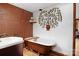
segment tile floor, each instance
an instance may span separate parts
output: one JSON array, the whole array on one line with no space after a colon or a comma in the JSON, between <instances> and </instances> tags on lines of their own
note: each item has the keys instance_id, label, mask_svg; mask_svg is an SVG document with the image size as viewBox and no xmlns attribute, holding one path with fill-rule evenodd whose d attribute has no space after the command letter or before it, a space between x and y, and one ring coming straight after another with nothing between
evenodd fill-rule
<instances>
[{"instance_id":1,"label":"tile floor","mask_svg":"<svg viewBox=\"0 0 79 59\"><path fill-rule=\"evenodd\" d=\"M40 56L38 54L25 48L24 48L23 52L23 56Z\"/></svg>"}]
</instances>

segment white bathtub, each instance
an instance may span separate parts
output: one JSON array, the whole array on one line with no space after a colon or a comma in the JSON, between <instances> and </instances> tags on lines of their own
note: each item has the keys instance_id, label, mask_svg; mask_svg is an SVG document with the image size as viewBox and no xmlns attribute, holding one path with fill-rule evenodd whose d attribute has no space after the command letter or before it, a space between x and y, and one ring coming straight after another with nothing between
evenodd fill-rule
<instances>
[{"instance_id":1,"label":"white bathtub","mask_svg":"<svg viewBox=\"0 0 79 59\"><path fill-rule=\"evenodd\" d=\"M22 37L7 37L3 38L0 38L0 49L6 48L11 46L19 44L24 42Z\"/></svg>"},{"instance_id":2,"label":"white bathtub","mask_svg":"<svg viewBox=\"0 0 79 59\"><path fill-rule=\"evenodd\" d=\"M37 52L38 53L40 54L38 55L48 55L48 54L56 45L55 41L51 41L47 39L40 38L36 39L32 38L31 39L27 38L25 39L26 43L26 47L31 49L32 50Z\"/></svg>"}]
</instances>

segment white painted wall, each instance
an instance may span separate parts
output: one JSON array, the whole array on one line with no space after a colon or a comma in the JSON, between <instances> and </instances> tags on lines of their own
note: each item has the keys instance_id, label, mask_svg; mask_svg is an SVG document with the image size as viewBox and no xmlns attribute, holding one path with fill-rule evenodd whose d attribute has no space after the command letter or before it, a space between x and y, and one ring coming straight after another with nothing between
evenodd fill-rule
<instances>
[{"instance_id":1,"label":"white painted wall","mask_svg":"<svg viewBox=\"0 0 79 59\"><path fill-rule=\"evenodd\" d=\"M59 22L59 24L56 28L52 28L50 31L46 31L45 29L40 26L38 22L33 25L33 36L37 36L43 38L42 41L44 39L48 40L47 39L50 41L55 41L57 43L57 47L52 50L54 50L61 53L68 55L72 55L72 47L73 43L72 45L73 40L72 42L73 38L73 12L72 14L73 10L73 4L69 3L71 4L66 4L62 3L64 4L59 4L53 5L47 8L44 9L48 9L46 10L50 9L54 7L58 7L61 11L63 19L63 21L61 22ZM34 13L35 20L39 21L38 20L38 13L40 12L37 11L35 12Z\"/></svg>"},{"instance_id":2,"label":"white painted wall","mask_svg":"<svg viewBox=\"0 0 79 59\"><path fill-rule=\"evenodd\" d=\"M79 19L79 3L77 3L76 6L76 19Z\"/></svg>"}]
</instances>

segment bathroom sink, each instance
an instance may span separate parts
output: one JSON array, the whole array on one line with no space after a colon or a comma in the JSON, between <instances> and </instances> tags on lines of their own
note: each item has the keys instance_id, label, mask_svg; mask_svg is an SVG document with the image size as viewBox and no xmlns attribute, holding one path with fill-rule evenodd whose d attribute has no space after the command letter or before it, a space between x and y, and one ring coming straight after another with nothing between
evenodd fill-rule
<instances>
[{"instance_id":1,"label":"bathroom sink","mask_svg":"<svg viewBox=\"0 0 79 59\"><path fill-rule=\"evenodd\" d=\"M24 42L22 37L6 37L4 38L0 38L0 49L1 49L15 45L19 44Z\"/></svg>"}]
</instances>

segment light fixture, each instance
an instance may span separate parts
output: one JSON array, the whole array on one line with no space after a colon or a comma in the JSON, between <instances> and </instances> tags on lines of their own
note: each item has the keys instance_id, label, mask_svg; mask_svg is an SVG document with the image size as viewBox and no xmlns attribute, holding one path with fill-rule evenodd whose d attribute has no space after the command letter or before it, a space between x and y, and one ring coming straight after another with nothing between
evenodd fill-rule
<instances>
[{"instance_id":1,"label":"light fixture","mask_svg":"<svg viewBox=\"0 0 79 59\"><path fill-rule=\"evenodd\" d=\"M32 18L28 21L31 23L36 23L36 21L34 17L30 17Z\"/></svg>"},{"instance_id":2,"label":"light fixture","mask_svg":"<svg viewBox=\"0 0 79 59\"><path fill-rule=\"evenodd\" d=\"M39 9L40 13L39 12L39 16L38 20L40 21L38 21L41 27L42 26L44 28L46 28L46 30L50 30L51 28L55 28L58 24L59 20L61 22L62 21L62 17L61 12L59 8L53 8L49 10L49 11L41 9Z\"/></svg>"}]
</instances>

